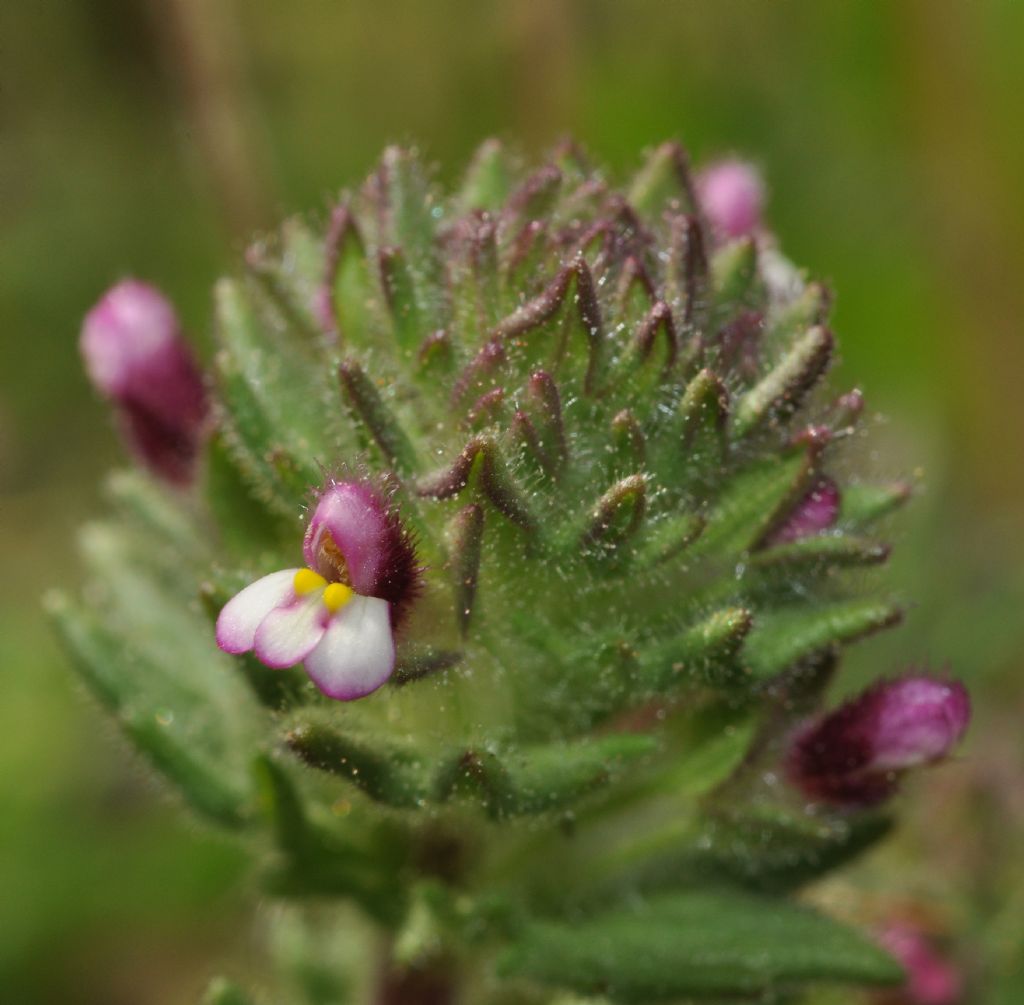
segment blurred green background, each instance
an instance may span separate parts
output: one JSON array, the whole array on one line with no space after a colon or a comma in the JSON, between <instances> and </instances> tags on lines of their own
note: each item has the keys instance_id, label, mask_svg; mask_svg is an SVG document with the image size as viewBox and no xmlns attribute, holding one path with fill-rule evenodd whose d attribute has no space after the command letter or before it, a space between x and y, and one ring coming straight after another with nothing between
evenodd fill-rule
<instances>
[{"instance_id":1,"label":"blurred green background","mask_svg":"<svg viewBox=\"0 0 1024 1005\"><path fill-rule=\"evenodd\" d=\"M293 211L322 210L332 192L363 177L386 142L417 142L450 181L478 141L495 133L533 157L568 132L619 173L633 169L643 148L678 135L698 161L725 151L753 156L772 190L769 219L791 257L834 285L843 358L836 382L865 388L875 432L867 465L884 474L913 473L923 491L903 523L892 575L916 604L904 628L859 649L847 681L922 660L951 664L975 689L977 724L961 759L914 787L913 811L900 839L821 894L838 901L903 900L962 936L959 954L987 1001L1024 1002L1019 966L1024 928L1024 761L1020 734L1024 521L1024 338L1024 129L1024 5L1014 0L839 0L794 2L626 0L344 0L32 0L0 9L0 322L0 543L4 552L0 617L0 1001L109 1004L192 1002L220 959L257 966L241 852L180 817L79 690L38 609L46 586L76 579L73 531L100 508L98 481L120 455L106 416L81 375L75 342L81 317L106 286L129 272L157 283L174 299L196 340L209 346L210 283L236 259L247 236Z\"/></svg>"}]
</instances>

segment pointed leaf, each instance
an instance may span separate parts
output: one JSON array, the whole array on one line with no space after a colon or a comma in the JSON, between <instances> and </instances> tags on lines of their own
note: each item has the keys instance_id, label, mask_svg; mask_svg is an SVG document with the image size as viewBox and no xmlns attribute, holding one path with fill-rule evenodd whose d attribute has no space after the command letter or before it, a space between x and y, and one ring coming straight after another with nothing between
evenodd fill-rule
<instances>
[{"instance_id":1,"label":"pointed leaf","mask_svg":"<svg viewBox=\"0 0 1024 1005\"><path fill-rule=\"evenodd\" d=\"M654 897L580 921L537 921L528 923L500 963L501 972L584 993L609 993L616 1002L631 1003L762 995L808 982L829 981L883 985L897 983L903 975L893 960L866 938L821 915L797 905L726 890L706 890Z\"/></svg>"},{"instance_id":2,"label":"pointed leaf","mask_svg":"<svg viewBox=\"0 0 1024 1005\"><path fill-rule=\"evenodd\" d=\"M408 476L416 472L418 464L414 448L397 418L359 362L355 360L345 360L339 368L339 378L344 395L353 415L367 430L386 460L399 475Z\"/></svg>"},{"instance_id":3,"label":"pointed leaf","mask_svg":"<svg viewBox=\"0 0 1024 1005\"><path fill-rule=\"evenodd\" d=\"M628 200L642 215L656 217L664 210L673 205L688 211L694 211L697 207L687 154L678 142L667 142L655 149L635 177L628 193Z\"/></svg>"},{"instance_id":4,"label":"pointed leaf","mask_svg":"<svg viewBox=\"0 0 1024 1005\"><path fill-rule=\"evenodd\" d=\"M321 292L320 321L329 333L336 333L345 344L362 346L370 342L374 319L379 299L362 239L350 207L346 201L333 209L325 243L324 281Z\"/></svg>"},{"instance_id":5,"label":"pointed leaf","mask_svg":"<svg viewBox=\"0 0 1024 1005\"><path fill-rule=\"evenodd\" d=\"M735 679L739 669L738 656L753 623L752 615L748 610L736 607L716 611L700 623L685 630L676 637L645 650L639 656L640 671L638 683L657 693L669 690L672 686L701 679L714 684L728 683Z\"/></svg>"},{"instance_id":6,"label":"pointed leaf","mask_svg":"<svg viewBox=\"0 0 1024 1005\"><path fill-rule=\"evenodd\" d=\"M863 531L907 503L912 496L912 488L908 483L900 482L889 485L872 485L866 484L846 486L842 494L839 519L840 524L857 531Z\"/></svg>"},{"instance_id":7,"label":"pointed leaf","mask_svg":"<svg viewBox=\"0 0 1024 1005\"><path fill-rule=\"evenodd\" d=\"M744 650L744 657L754 675L760 678L770 677L816 654L836 646L847 644L898 622L903 613L897 604L872 600L858 599L822 605L780 609L760 613Z\"/></svg>"},{"instance_id":8,"label":"pointed leaf","mask_svg":"<svg viewBox=\"0 0 1024 1005\"><path fill-rule=\"evenodd\" d=\"M486 810L494 818L543 813L570 805L597 789L612 782L630 762L651 753L657 746L653 738L640 735L621 734L593 740L530 747L501 754L483 750L468 750L459 753L441 769L435 784L438 798L444 799L459 794L483 799Z\"/></svg>"},{"instance_id":9,"label":"pointed leaf","mask_svg":"<svg viewBox=\"0 0 1024 1005\"><path fill-rule=\"evenodd\" d=\"M60 594L48 595L46 607L89 690L113 713L122 729L151 764L173 784L196 811L218 824L237 827L246 817L249 795L244 772L236 769L245 751L224 747L231 739L246 743L220 703L206 705L203 695L165 681L164 669L155 665L145 653L102 623L97 617ZM214 721L222 717L227 729L218 732ZM209 668L213 674L222 674L222 670Z\"/></svg>"},{"instance_id":10,"label":"pointed leaf","mask_svg":"<svg viewBox=\"0 0 1024 1005\"><path fill-rule=\"evenodd\" d=\"M843 534L828 533L813 535L794 541L769 547L756 553L750 560L751 567L787 575L797 572L817 571L824 572L838 568L874 565L883 562L888 558L891 549L885 544L875 541Z\"/></svg>"},{"instance_id":11,"label":"pointed leaf","mask_svg":"<svg viewBox=\"0 0 1024 1005\"><path fill-rule=\"evenodd\" d=\"M448 540L452 580L454 592L457 618L463 636L467 632L475 600L478 580L484 524L484 512L482 506L471 504L458 512L448 524Z\"/></svg>"},{"instance_id":12,"label":"pointed leaf","mask_svg":"<svg viewBox=\"0 0 1024 1005\"><path fill-rule=\"evenodd\" d=\"M294 724L284 737L288 747L310 766L335 774L351 782L375 800L392 806L413 807L424 798L428 789L424 763L415 753L381 736L370 736L347 733L314 721Z\"/></svg>"},{"instance_id":13,"label":"pointed leaf","mask_svg":"<svg viewBox=\"0 0 1024 1005\"><path fill-rule=\"evenodd\" d=\"M798 338L774 368L741 398L737 406L733 427L736 437L743 437L765 422L786 418L795 411L826 370L831 360L834 341L830 332L822 327L814 327Z\"/></svg>"},{"instance_id":14,"label":"pointed leaf","mask_svg":"<svg viewBox=\"0 0 1024 1005\"><path fill-rule=\"evenodd\" d=\"M503 204L508 195L511 184L511 174L506 152L501 142L490 138L478 147L470 163L458 197L460 212L465 213L477 209L495 211Z\"/></svg>"},{"instance_id":15,"label":"pointed leaf","mask_svg":"<svg viewBox=\"0 0 1024 1005\"><path fill-rule=\"evenodd\" d=\"M779 456L755 462L735 476L725 487L706 519L706 528L693 548L699 554L741 552L754 546L782 512L795 501L806 487L814 469L816 458L816 445L803 443L791 448Z\"/></svg>"}]
</instances>

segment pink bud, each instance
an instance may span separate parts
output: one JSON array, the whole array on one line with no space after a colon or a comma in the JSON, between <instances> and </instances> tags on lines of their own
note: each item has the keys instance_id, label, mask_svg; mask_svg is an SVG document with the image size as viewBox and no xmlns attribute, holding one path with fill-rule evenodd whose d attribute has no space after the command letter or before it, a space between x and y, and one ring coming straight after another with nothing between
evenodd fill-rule
<instances>
[{"instance_id":1,"label":"pink bud","mask_svg":"<svg viewBox=\"0 0 1024 1005\"><path fill-rule=\"evenodd\" d=\"M838 517L840 502L840 493L838 487L831 478L822 478L799 500L785 520L765 541L766 545L787 543L820 533L833 525Z\"/></svg>"},{"instance_id":2,"label":"pink bud","mask_svg":"<svg viewBox=\"0 0 1024 1005\"><path fill-rule=\"evenodd\" d=\"M699 201L713 229L726 238L734 238L752 234L759 228L765 195L764 185L759 173L751 164L738 160L723 160L708 166L698 176L696 182Z\"/></svg>"},{"instance_id":3,"label":"pink bud","mask_svg":"<svg viewBox=\"0 0 1024 1005\"><path fill-rule=\"evenodd\" d=\"M419 568L416 564L415 549L410 536L385 498L369 484L358 481L331 482L321 491L307 528L304 541L304 554L307 564L330 582L344 582L361 595L390 601L394 623L401 619L405 607L414 597L419 585Z\"/></svg>"},{"instance_id":4,"label":"pink bud","mask_svg":"<svg viewBox=\"0 0 1024 1005\"><path fill-rule=\"evenodd\" d=\"M895 996L886 995L884 1000L893 1005L953 1005L962 1000L964 989L962 976L953 964L941 956L922 932L915 927L901 923L888 926L880 935L880 942L902 965L907 975L906 983Z\"/></svg>"},{"instance_id":5,"label":"pink bud","mask_svg":"<svg viewBox=\"0 0 1024 1005\"><path fill-rule=\"evenodd\" d=\"M85 317L80 338L80 348L89 377L96 388L114 404L125 440L139 459L161 477L176 484L187 484L193 477L196 457L200 448L207 403L201 372L181 334L179 322L172 306L155 287L135 280L125 280L111 288Z\"/></svg>"},{"instance_id":6,"label":"pink bud","mask_svg":"<svg viewBox=\"0 0 1024 1005\"><path fill-rule=\"evenodd\" d=\"M790 778L808 797L838 804L871 805L893 792L900 772L943 758L962 737L970 717L970 700L962 683L921 675L880 682L826 716L805 726L796 735L787 754L787 771Z\"/></svg>"}]
</instances>

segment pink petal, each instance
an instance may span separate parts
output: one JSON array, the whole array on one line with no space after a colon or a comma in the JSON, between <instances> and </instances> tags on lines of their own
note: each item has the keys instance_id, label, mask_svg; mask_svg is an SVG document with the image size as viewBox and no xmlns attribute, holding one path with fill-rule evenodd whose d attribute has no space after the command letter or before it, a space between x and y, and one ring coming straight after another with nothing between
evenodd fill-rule
<instances>
[{"instance_id":1,"label":"pink petal","mask_svg":"<svg viewBox=\"0 0 1024 1005\"><path fill-rule=\"evenodd\" d=\"M727 160L710 165L697 178L698 197L709 220L718 232L729 239L753 233L759 226L765 197L764 184L757 169L747 162L736 160Z\"/></svg>"},{"instance_id":2,"label":"pink petal","mask_svg":"<svg viewBox=\"0 0 1024 1005\"><path fill-rule=\"evenodd\" d=\"M307 563L331 581L339 579L338 571L333 566L333 557L323 551L325 540L329 539L343 556L350 584L357 593L366 596L376 592L381 565L385 561L389 527L384 502L367 486L357 482L335 482L323 491L311 518L304 542L304 552Z\"/></svg>"},{"instance_id":3,"label":"pink petal","mask_svg":"<svg viewBox=\"0 0 1024 1005\"><path fill-rule=\"evenodd\" d=\"M881 769L901 769L931 762L945 757L964 735L970 719L970 699L964 684L921 675L907 677L886 683L880 688L884 699L880 704L872 735L875 750L874 767Z\"/></svg>"},{"instance_id":4,"label":"pink petal","mask_svg":"<svg viewBox=\"0 0 1024 1005\"><path fill-rule=\"evenodd\" d=\"M135 383L139 369L148 370L152 359L164 353L178 342L180 337L179 323L173 307L154 286L129 278L112 287L86 316L81 335L81 348L89 375L95 385L105 394L118 398Z\"/></svg>"},{"instance_id":5,"label":"pink petal","mask_svg":"<svg viewBox=\"0 0 1024 1005\"><path fill-rule=\"evenodd\" d=\"M322 591L317 591L288 604L276 607L261 622L255 634L254 651L258 659L270 668L281 669L293 666L303 660L317 646L324 634L330 613L322 602Z\"/></svg>"},{"instance_id":6,"label":"pink petal","mask_svg":"<svg viewBox=\"0 0 1024 1005\"><path fill-rule=\"evenodd\" d=\"M216 627L216 638L218 646L224 651L233 654L245 652L253 648L257 628L270 612L293 597L293 583L296 569L287 569L264 576L245 588L227 603L218 616Z\"/></svg>"},{"instance_id":7,"label":"pink petal","mask_svg":"<svg viewBox=\"0 0 1024 1005\"><path fill-rule=\"evenodd\" d=\"M841 500L839 488L831 478L824 477L798 502L782 524L770 536L765 543L771 545L790 543L827 530L835 524L839 514Z\"/></svg>"},{"instance_id":8,"label":"pink petal","mask_svg":"<svg viewBox=\"0 0 1024 1005\"><path fill-rule=\"evenodd\" d=\"M340 700L353 700L364 696L379 688L390 676L395 666L395 649L390 620L389 603L378 598L356 596L334 616L318 646L305 658L305 668L311 678L327 696Z\"/></svg>"}]
</instances>

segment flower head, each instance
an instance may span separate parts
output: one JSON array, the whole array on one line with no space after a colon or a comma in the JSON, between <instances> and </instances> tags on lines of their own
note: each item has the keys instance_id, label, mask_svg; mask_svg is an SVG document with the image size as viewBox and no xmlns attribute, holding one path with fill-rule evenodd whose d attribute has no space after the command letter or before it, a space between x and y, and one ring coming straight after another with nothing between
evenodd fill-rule
<instances>
[{"instance_id":1,"label":"flower head","mask_svg":"<svg viewBox=\"0 0 1024 1005\"><path fill-rule=\"evenodd\" d=\"M125 441L142 462L162 478L177 484L186 484L192 479L207 409L207 400L200 371L183 336L173 307L156 288L136 280L125 280L111 288L85 317L79 344L89 378L99 391L114 404Z\"/></svg>"},{"instance_id":2,"label":"flower head","mask_svg":"<svg viewBox=\"0 0 1024 1005\"><path fill-rule=\"evenodd\" d=\"M732 159L713 163L698 175L697 188L702 208L715 231L724 238L735 238L753 234L760 226L765 193L763 182L759 173L751 164L740 160Z\"/></svg>"},{"instance_id":3,"label":"flower head","mask_svg":"<svg viewBox=\"0 0 1024 1005\"><path fill-rule=\"evenodd\" d=\"M303 550L308 566L272 572L239 592L221 611L216 625L217 643L222 650L235 654L252 650L260 661L273 668L285 668L303 662L308 675L326 695L341 700L351 700L372 693L390 677L395 665L394 629L419 584L412 542L395 514L375 489L359 481L331 482L321 493L306 531Z\"/></svg>"},{"instance_id":4,"label":"flower head","mask_svg":"<svg viewBox=\"0 0 1024 1005\"><path fill-rule=\"evenodd\" d=\"M879 941L903 966L907 975L906 984L894 995L886 994L883 1000L894 1005L953 1005L962 1000L964 982L961 973L951 962L939 954L926 936L915 926L903 923L894 923L880 932Z\"/></svg>"},{"instance_id":5,"label":"flower head","mask_svg":"<svg viewBox=\"0 0 1024 1005\"><path fill-rule=\"evenodd\" d=\"M880 682L819 720L802 728L791 743L787 759L788 777L810 797L838 804L869 805L880 801L894 791L900 773L910 768L942 759L962 737L970 717L970 701L963 684L923 675L911 675L896 680Z\"/></svg>"}]
</instances>

